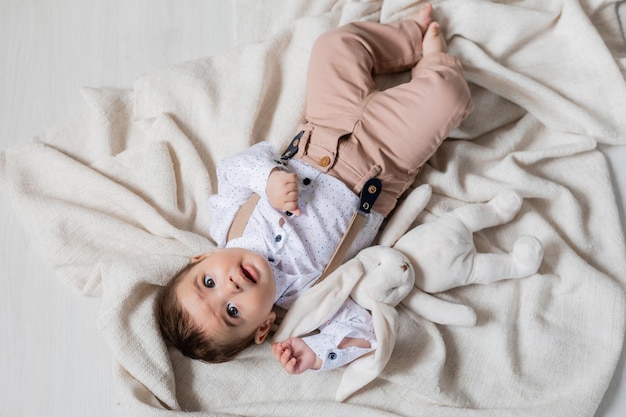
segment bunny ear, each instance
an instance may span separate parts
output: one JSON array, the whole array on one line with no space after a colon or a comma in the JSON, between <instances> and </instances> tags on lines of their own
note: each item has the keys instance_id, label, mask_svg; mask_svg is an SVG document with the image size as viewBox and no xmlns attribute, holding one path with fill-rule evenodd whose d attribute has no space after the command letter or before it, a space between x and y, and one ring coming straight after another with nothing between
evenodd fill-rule
<instances>
[{"instance_id":1,"label":"bunny ear","mask_svg":"<svg viewBox=\"0 0 626 417\"><path fill-rule=\"evenodd\" d=\"M429 184L424 184L409 193L404 200L395 210L388 223L380 235L378 242L380 245L392 247L399 238L406 233L419 214L429 202L432 194L432 188Z\"/></svg>"},{"instance_id":2,"label":"bunny ear","mask_svg":"<svg viewBox=\"0 0 626 417\"><path fill-rule=\"evenodd\" d=\"M334 315L344 303L357 283L364 273L363 265L356 257L342 265L330 274L321 282L309 289L294 302L285 316L273 338L274 342L281 341L306 334L316 329Z\"/></svg>"},{"instance_id":3,"label":"bunny ear","mask_svg":"<svg viewBox=\"0 0 626 417\"><path fill-rule=\"evenodd\" d=\"M335 399L340 402L343 401L355 392L366 385L377 377L382 371L388 362L390 358L395 344L398 327L398 315L397 311L393 306L380 302L375 302L371 311L377 342L377 348L373 355L366 355L355 360L346 368L339 386L337 390Z\"/></svg>"}]
</instances>

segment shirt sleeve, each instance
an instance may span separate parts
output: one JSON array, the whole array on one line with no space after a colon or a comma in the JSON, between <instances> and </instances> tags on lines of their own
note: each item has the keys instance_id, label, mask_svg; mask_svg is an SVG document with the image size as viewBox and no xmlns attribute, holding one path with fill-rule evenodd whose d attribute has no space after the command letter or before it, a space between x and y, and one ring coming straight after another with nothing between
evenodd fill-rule
<instances>
[{"instance_id":1,"label":"shirt sleeve","mask_svg":"<svg viewBox=\"0 0 626 417\"><path fill-rule=\"evenodd\" d=\"M217 165L218 189L218 193L228 195L232 193L251 195L253 191L262 197L266 197L266 190L267 182L270 172L275 168L284 168L277 153L272 145L266 142L261 142L250 147L244 151L224 159Z\"/></svg>"},{"instance_id":2,"label":"shirt sleeve","mask_svg":"<svg viewBox=\"0 0 626 417\"><path fill-rule=\"evenodd\" d=\"M217 178L218 182L217 193L211 196L208 201L209 212L212 219L220 219L220 221L211 221L210 232L211 237L221 248L225 245L229 228L239 208L254 192L266 198L266 191L267 180L271 171L275 168L284 168L273 146L266 142L261 142L248 148L244 151L231 156L220 161L217 166Z\"/></svg>"},{"instance_id":3,"label":"shirt sleeve","mask_svg":"<svg viewBox=\"0 0 626 417\"><path fill-rule=\"evenodd\" d=\"M375 350L377 345L371 316L369 312L358 305L349 298L335 316L320 328L320 333L302 338L323 362L320 371L330 370L345 365L366 354ZM350 347L340 350L338 346L345 337L364 339L370 343L370 348Z\"/></svg>"}]
</instances>

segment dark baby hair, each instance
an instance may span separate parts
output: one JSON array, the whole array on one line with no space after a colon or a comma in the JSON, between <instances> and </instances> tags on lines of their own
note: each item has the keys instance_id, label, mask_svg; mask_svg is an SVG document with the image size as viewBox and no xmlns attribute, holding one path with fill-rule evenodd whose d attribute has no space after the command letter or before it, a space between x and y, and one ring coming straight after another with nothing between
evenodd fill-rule
<instances>
[{"instance_id":1,"label":"dark baby hair","mask_svg":"<svg viewBox=\"0 0 626 417\"><path fill-rule=\"evenodd\" d=\"M161 332L164 338L173 345L184 355L190 358L213 363L225 362L232 359L254 341L254 333L247 338L228 344L218 342L205 335L201 330L192 320L190 316L184 309L179 301L175 290L177 285L185 274L196 264L190 263L171 279L160 293L157 304L157 317Z\"/></svg>"}]
</instances>

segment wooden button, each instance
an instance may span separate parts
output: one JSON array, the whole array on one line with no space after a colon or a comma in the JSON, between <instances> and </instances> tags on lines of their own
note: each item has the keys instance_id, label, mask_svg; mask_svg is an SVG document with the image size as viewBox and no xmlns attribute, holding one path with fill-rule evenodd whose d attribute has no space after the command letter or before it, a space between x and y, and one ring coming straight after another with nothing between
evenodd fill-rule
<instances>
[{"instance_id":1,"label":"wooden button","mask_svg":"<svg viewBox=\"0 0 626 417\"><path fill-rule=\"evenodd\" d=\"M326 156L323 157L319 159L319 165L323 167L328 167L326 166L330 165L331 160L330 157Z\"/></svg>"}]
</instances>

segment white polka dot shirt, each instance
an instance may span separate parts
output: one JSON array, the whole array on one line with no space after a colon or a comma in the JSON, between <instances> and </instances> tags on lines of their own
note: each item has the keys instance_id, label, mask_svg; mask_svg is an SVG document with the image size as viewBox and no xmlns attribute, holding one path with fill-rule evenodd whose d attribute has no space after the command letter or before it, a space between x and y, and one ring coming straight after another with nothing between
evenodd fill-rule
<instances>
[{"instance_id":1,"label":"white polka dot shirt","mask_svg":"<svg viewBox=\"0 0 626 417\"><path fill-rule=\"evenodd\" d=\"M209 208L211 215L211 236L220 247L239 247L253 250L265 256L273 267L277 288L275 303L279 306L288 309L294 300L315 282L322 273L342 237L359 202L359 198L338 179L323 173L299 160L293 159L284 165L271 144L262 142L221 161L217 166L218 184L218 193L209 198ZM323 370L332 369L347 363L375 349L376 343L370 313L349 299L336 315L320 329L320 334L303 338L323 361ZM302 212L300 216L274 209L266 198L265 189L270 172L276 167L297 174L299 179L299 195L298 204ZM254 192L261 196L241 237L226 242L227 233L237 211ZM363 248L371 244L383 220L382 215L372 211L346 257L351 258ZM337 349L338 345L344 337L362 338L368 341L372 347Z\"/></svg>"}]
</instances>

